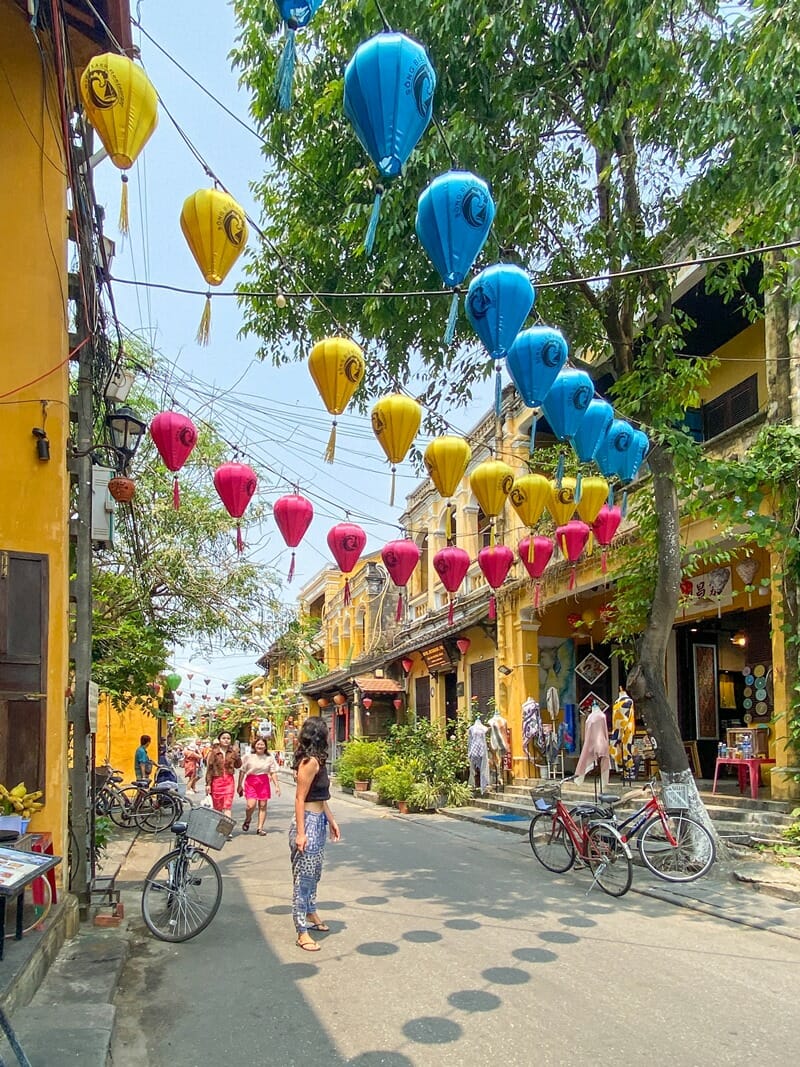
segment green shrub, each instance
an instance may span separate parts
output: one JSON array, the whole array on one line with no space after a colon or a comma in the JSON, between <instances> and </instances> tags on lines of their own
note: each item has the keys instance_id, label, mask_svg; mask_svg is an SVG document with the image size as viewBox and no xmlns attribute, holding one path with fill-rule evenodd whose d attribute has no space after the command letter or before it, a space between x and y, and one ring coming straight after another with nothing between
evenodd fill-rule
<instances>
[{"instance_id":1,"label":"green shrub","mask_svg":"<svg viewBox=\"0 0 800 1067\"><path fill-rule=\"evenodd\" d=\"M447 784L445 791L445 802L448 807L458 807L465 806L471 803L472 797L472 791L468 784L462 782L454 781Z\"/></svg>"},{"instance_id":2,"label":"green shrub","mask_svg":"<svg viewBox=\"0 0 800 1067\"><path fill-rule=\"evenodd\" d=\"M417 781L413 786L408 795L407 802L410 808L419 811L425 811L432 810L438 807L441 802L441 788L427 781Z\"/></svg>"},{"instance_id":3,"label":"green shrub","mask_svg":"<svg viewBox=\"0 0 800 1067\"><path fill-rule=\"evenodd\" d=\"M386 749L383 743L357 739L347 743L344 747L341 756L334 767L340 786L352 789L356 780L370 780L374 770L386 762ZM361 773L365 768L367 772L362 778L355 773L357 768Z\"/></svg>"},{"instance_id":4,"label":"green shrub","mask_svg":"<svg viewBox=\"0 0 800 1067\"><path fill-rule=\"evenodd\" d=\"M360 764L353 768L354 782L364 781L371 781L373 770L368 764Z\"/></svg>"},{"instance_id":5,"label":"green shrub","mask_svg":"<svg viewBox=\"0 0 800 1067\"><path fill-rule=\"evenodd\" d=\"M407 800L414 783L414 776L410 767L406 765L404 761L393 760L388 763L376 769L373 774L373 780L380 800L389 803L394 803Z\"/></svg>"}]
</instances>

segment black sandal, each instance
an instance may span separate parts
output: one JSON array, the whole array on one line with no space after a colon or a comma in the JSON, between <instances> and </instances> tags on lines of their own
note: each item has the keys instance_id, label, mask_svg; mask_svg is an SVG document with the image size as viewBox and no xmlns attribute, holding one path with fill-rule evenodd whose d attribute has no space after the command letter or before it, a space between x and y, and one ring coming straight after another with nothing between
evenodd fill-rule
<instances>
[{"instance_id":1,"label":"black sandal","mask_svg":"<svg viewBox=\"0 0 800 1067\"><path fill-rule=\"evenodd\" d=\"M248 832L250 827L250 820L245 820L243 823L241 828L244 833Z\"/></svg>"}]
</instances>

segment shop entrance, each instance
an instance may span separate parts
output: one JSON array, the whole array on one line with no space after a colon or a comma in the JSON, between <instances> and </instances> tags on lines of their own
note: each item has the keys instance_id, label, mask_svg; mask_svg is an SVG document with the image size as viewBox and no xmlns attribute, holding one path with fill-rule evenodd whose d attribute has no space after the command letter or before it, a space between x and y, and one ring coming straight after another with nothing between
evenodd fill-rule
<instances>
[{"instance_id":1,"label":"shop entrance","mask_svg":"<svg viewBox=\"0 0 800 1067\"><path fill-rule=\"evenodd\" d=\"M457 720L458 714L457 675L455 671L451 671L444 674L444 686L445 708L446 729L449 735L449 726Z\"/></svg>"}]
</instances>

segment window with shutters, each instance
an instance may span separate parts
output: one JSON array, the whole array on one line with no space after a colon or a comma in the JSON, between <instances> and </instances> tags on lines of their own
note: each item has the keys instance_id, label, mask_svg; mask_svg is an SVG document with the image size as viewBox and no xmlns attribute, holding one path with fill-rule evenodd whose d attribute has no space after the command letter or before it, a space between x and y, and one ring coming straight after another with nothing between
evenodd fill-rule
<instances>
[{"instance_id":1,"label":"window with shutters","mask_svg":"<svg viewBox=\"0 0 800 1067\"><path fill-rule=\"evenodd\" d=\"M710 402L703 405L703 431L705 440L709 440L732 428L758 412L758 403L757 375L752 375Z\"/></svg>"},{"instance_id":2,"label":"window with shutters","mask_svg":"<svg viewBox=\"0 0 800 1067\"><path fill-rule=\"evenodd\" d=\"M416 571L418 577L419 585L418 590L420 594L427 592L428 588L428 566L429 562L428 541L428 536L426 532L418 542L421 555Z\"/></svg>"},{"instance_id":3,"label":"window with shutters","mask_svg":"<svg viewBox=\"0 0 800 1067\"><path fill-rule=\"evenodd\" d=\"M11 787L23 780L30 791L44 788L46 723L46 662L48 611L48 560L46 556L0 550L0 781Z\"/></svg>"},{"instance_id":4,"label":"window with shutters","mask_svg":"<svg viewBox=\"0 0 800 1067\"><path fill-rule=\"evenodd\" d=\"M486 516L482 509L479 507L477 512L476 521L476 529L479 549L487 547L491 544L491 522L490 518Z\"/></svg>"},{"instance_id":5,"label":"window with shutters","mask_svg":"<svg viewBox=\"0 0 800 1067\"><path fill-rule=\"evenodd\" d=\"M474 701L477 696L477 707L485 721L491 715L491 709L489 702L495 695L494 659L471 664L470 673L470 694L472 703L471 708L472 714L476 710Z\"/></svg>"},{"instance_id":6,"label":"window with shutters","mask_svg":"<svg viewBox=\"0 0 800 1067\"><path fill-rule=\"evenodd\" d=\"M428 675L415 679L415 712L417 718L430 720L431 709L430 702L430 689L431 679Z\"/></svg>"}]
</instances>

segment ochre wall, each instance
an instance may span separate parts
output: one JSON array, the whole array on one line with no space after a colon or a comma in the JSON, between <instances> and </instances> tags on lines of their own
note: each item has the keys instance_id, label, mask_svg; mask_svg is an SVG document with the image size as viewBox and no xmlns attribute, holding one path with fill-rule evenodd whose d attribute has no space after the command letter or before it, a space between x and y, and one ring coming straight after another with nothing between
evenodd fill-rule
<instances>
[{"instance_id":1,"label":"ochre wall","mask_svg":"<svg viewBox=\"0 0 800 1067\"><path fill-rule=\"evenodd\" d=\"M0 258L0 351L2 358L0 393L0 549L42 554L49 558L49 631L47 637L47 737L45 809L34 818L30 830L51 830L57 855L66 855L67 742L65 701L68 682L68 478L65 456L68 433L68 341L66 317L66 203L62 156L54 133L55 99L44 100L42 62L23 10L3 0L0 4L0 50L4 74L0 81L0 203L2 207L3 252ZM50 461L38 460L32 429L44 425L50 444Z\"/></svg>"},{"instance_id":2,"label":"ochre wall","mask_svg":"<svg viewBox=\"0 0 800 1067\"><path fill-rule=\"evenodd\" d=\"M156 762L158 753L158 720L137 700L131 700L123 711L117 711L105 694L101 694L98 712L98 726L96 738L96 763L99 768L107 762L114 768L122 772L126 783L134 778L134 753L139 744L141 735L148 734L153 739L148 749L151 758Z\"/></svg>"},{"instance_id":3,"label":"ochre wall","mask_svg":"<svg viewBox=\"0 0 800 1067\"><path fill-rule=\"evenodd\" d=\"M765 403L767 395L764 332L763 323L758 322L748 327L730 341L716 350L715 354L720 364L712 370L709 385L700 391L701 401L706 402L715 398L756 373L758 377L758 393L760 406Z\"/></svg>"}]
</instances>

